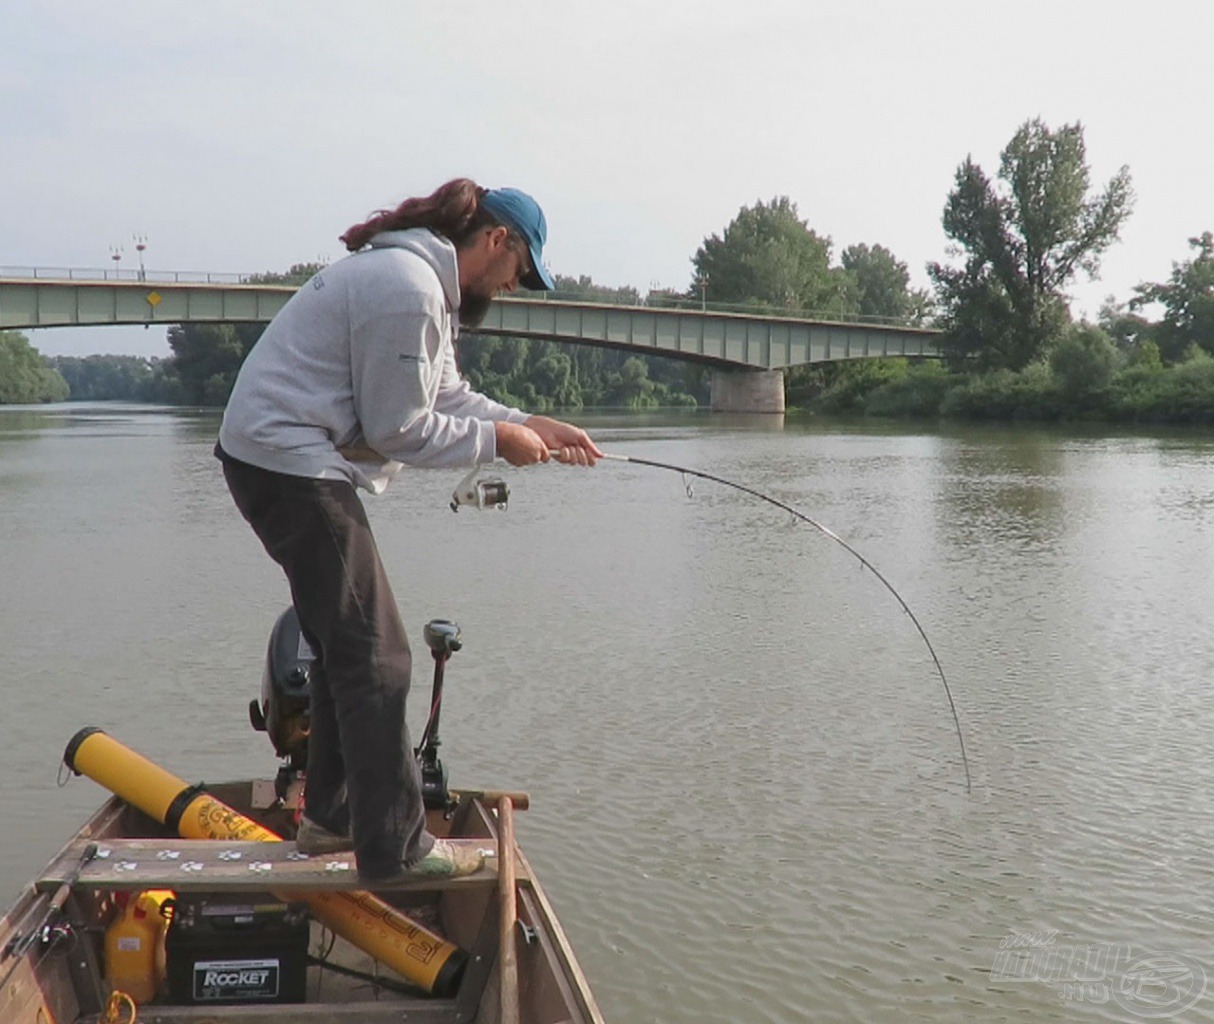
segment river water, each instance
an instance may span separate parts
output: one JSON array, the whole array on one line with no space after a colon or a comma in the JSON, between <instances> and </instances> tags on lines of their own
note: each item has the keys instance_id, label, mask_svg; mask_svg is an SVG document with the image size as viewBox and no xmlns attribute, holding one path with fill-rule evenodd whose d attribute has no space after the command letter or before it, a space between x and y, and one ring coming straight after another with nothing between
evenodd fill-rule
<instances>
[{"instance_id":1,"label":"river water","mask_svg":"<svg viewBox=\"0 0 1214 1024\"><path fill-rule=\"evenodd\" d=\"M974 779L969 793L948 703L926 647L893 597L843 549L786 513L722 486L628 464L507 470L512 497L507 513L446 509L458 472L409 472L368 507L412 637L433 616L458 620L466 643L448 669L442 751L456 783L528 789L533 801L517 828L609 1020L636 1022L1214 1020L1214 645L1207 620L1214 603L1214 436L846 425L691 415L662 418L584 417L605 449L705 470L768 493L832 527L892 581L930 635L957 699ZM0 410L0 687L0 892L9 902L104 796L88 779L56 780L64 743L80 726L97 725L188 780L273 774L270 744L247 726L270 625L286 601L285 585L231 505L210 450L218 421L209 414L139 407L71 406Z\"/></svg>"}]
</instances>

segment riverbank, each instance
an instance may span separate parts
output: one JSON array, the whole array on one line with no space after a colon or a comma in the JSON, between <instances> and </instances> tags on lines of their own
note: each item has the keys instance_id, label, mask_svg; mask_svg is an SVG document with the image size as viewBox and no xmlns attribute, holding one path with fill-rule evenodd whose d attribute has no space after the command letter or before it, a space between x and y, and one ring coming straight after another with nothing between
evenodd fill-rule
<instances>
[{"instance_id":1,"label":"riverbank","mask_svg":"<svg viewBox=\"0 0 1214 1024\"><path fill-rule=\"evenodd\" d=\"M1155 351L1114 361L1081 349L1061 350L1048 362L1032 364L1020 371L1000 370L976 374L955 374L938 362L911 363L904 359L874 360L841 368L799 391L790 383L789 404L812 412L887 418L1056 423L1075 422L1162 425L1214 424L1214 357L1196 349L1185 361L1164 367Z\"/></svg>"}]
</instances>

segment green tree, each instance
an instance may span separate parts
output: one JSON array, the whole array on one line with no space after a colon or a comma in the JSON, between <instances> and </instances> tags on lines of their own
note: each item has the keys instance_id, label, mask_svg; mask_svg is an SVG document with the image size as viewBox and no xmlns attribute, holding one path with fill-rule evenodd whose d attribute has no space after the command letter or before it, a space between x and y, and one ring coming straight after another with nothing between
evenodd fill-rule
<instances>
[{"instance_id":1,"label":"green tree","mask_svg":"<svg viewBox=\"0 0 1214 1024\"><path fill-rule=\"evenodd\" d=\"M612 385L613 399L610 404L622 407L638 409L654 407L660 404L655 394L655 386L648 376L648 367L644 359L631 355L623 363L618 374L613 375Z\"/></svg>"},{"instance_id":2,"label":"green tree","mask_svg":"<svg viewBox=\"0 0 1214 1024\"><path fill-rule=\"evenodd\" d=\"M553 351L545 355L534 367L531 374L531 379L537 390L551 400L554 406L560 408L579 408L582 403L580 392L573 374L573 363L568 353Z\"/></svg>"},{"instance_id":3,"label":"green tree","mask_svg":"<svg viewBox=\"0 0 1214 1024\"><path fill-rule=\"evenodd\" d=\"M797 207L787 196L779 196L769 203L757 202L753 207L743 207L720 236L707 237L693 258L696 282L702 282L708 302L750 304L777 310L805 310L823 312L843 312L847 306L845 280L840 269L830 267L831 239L814 233L800 217ZM693 288L699 298L699 284Z\"/></svg>"},{"instance_id":4,"label":"green tree","mask_svg":"<svg viewBox=\"0 0 1214 1024\"><path fill-rule=\"evenodd\" d=\"M1061 336L1070 320L1065 289L1080 271L1095 278L1101 256L1116 239L1133 203L1129 169L1123 166L1099 194L1089 197L1089 177L1082 125L1066 125L1055 131L1036 118L1023 124L1002 153L997 186L969 156L956 172L955 185L944 207L943 227L955 244L951 252L965 258L962 267L929 264L943 313L947 350L956 357L976 357L979 367L1021 368L1045 354Z\"/></svg>"},{"instance_id":5,"label":"green tree","mask_svg":"<svg viewBox=\"0 0 1214 1024\"><path fill-rule=\"evenodd\" d=\"M166 338L173 352L170 374L182 404L220 406L225 404L243 361L264 330L264 324L187 324L170 327Z\"/></svg>"},{"instance_id":6,"label":"green tree","mask_svg":"<svg viewBox=\"0 0 1214 1024\"><path fill-rule=\"evenodd\" d=\"M1118 349L1128 353L1132 353L1147 342L1153 343L1154 326L1146 318L1118 303L1110 295L1099 309L1097 322Z\"/></svg>"},{"instance_id":7,"label":"green tree","mask_svg":"<svg viewBox=\"0 0 1214 1024\"><path fill-rule=\"evenodd\" d=\"M855 310L860 316L901 320L910 318L917 303L922 303L922 297L916 297L909 287L909 272L906 264L896 259L891 251L880 245L857 244L847 247L841 255L841 263L846 275L846 287Z\"/></svg>"},{"instance_id":8,"label":"green tree","mask_svg":"<svg viewBox=\"0 0 1214 1024\"><path fill-rule=\"evenodd\" d=\"M847 413L862 412L868 397L871 393L892 382L902 379L908 373L908 361L902 357L843 361L823 367L819 380L820 392L817 396L818 404L822 411L830 413ZM789 391L796 394L798 389L790 382Z\"/></svg>"},{"instance_id":9,"label":"green tree","mask_svg":"<svg viewBox=\"0 0 1214 1024\"><path fill-rule=\"evenodd\" d=\"M527 294L544 294L554 298L601 302L620 305L641 305L641 295L636 288L629 286L616 287L597 285L588 275L580 275L576 278L558 274L552 278L556 287L553 293L523 293Z\"/></svg>"},{"instance_id":10,"label":"green tree","mask_svg":"<svg viewBox=\"0 0 1214 1024\"><path fill-rule=\"evenodd\" d=\"M1135 287L1136 296L1129 302L1131 310L1155 303L1163 305L1164 317L1154 328L1152 333L1166 362L1177 362L1194 344L1208 352L1214 352L1214 235L1205 231L1201 236L1190 238L1189 245L1198 251L1193 258L1173 265L1172 273L1167 283L1141 284Z\"/></svg>"},{"instance_id":11,"label":"green tree","mask_svg":"<svg viewBox=\"0 0 1214 1024\"><path fill-rule=\"evenodd\" d=\"M153 384L156 360L131 355L90 355L85 357L65 356L54 357L49 361L69 385L69 398L74 401L98 401L109 400L142 401L153 400Z\"/></svg>"},{"instance_id":12,"label":"green tree","mask_svg":"<svg viewBox=\"0 0 1214 1024\"><path fill-rule=\"evenodd\" d=\"M21 404L63 401L67 399L69 391L66 381L30 343L24 335L18 332L0 331L0 404Z\"/></svg>"},{"instance_id":13,"label":"green tree","mask_svg":"<svg viewBox=\"0 0 1214 1024\"><path fill-rule=\"evenodd\" d=\"M269 271L249 276L248 283L255 284L278 284L300 286L312 278L315 274L324 269L327 264L319 262L300 262L292 265L285 273Z\"/></svg>"},{"instance_id":14,"label":"green tree","mask_svg":"<svg viewBox=\"0 0 1214 1024\"><path fill-rule=\"evenodd\" d=\"M1108 385L1117 362L1117 351L1112 341L1100 327L1087 324L1074 326L1050 353L1049 362L1062 394L1077 406L1083 406Z\"/></svg>"}]
</instances>

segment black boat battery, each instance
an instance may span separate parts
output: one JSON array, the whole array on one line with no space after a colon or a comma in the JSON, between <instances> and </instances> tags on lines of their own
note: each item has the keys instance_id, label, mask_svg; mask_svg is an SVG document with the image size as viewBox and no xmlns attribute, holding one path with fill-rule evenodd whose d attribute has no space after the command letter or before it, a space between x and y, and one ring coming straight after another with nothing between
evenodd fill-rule
<instances>
[{"instance_id":1,"label":"black boat battery","mask_svg":"<svg viewBox=\"0 0 1214 1024\"><path fill-rule=\"evenodd\" d=\"M166 938L166 971L170 1003L182 1005L209 1005L304 1002L305 996L309 918L306 905L271 901L253 902L248 896L226 897L212 893L198 894L178 893Z\"/></svg>"}]
</instances>

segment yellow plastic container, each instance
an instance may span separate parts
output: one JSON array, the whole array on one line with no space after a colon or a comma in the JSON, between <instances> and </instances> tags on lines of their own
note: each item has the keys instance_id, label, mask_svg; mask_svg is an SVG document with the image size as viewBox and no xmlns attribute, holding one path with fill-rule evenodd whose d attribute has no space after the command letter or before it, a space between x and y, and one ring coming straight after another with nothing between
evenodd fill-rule
<instances>
[{"instance_id":1,"label":"yellow plastic container","mask_svg":"<svg viewBox=\"0 0 1214 1024\"><path fill-rule=\"evenodd\" d=\"M169 890L150 890L130 895L121 911L106 930L104 947L106 979L112 988L127 993L138 1005L152 1002L161 986L165 975L165 938L168 922L164 904L175 895Z\"/></svg>"}]
</instances>

